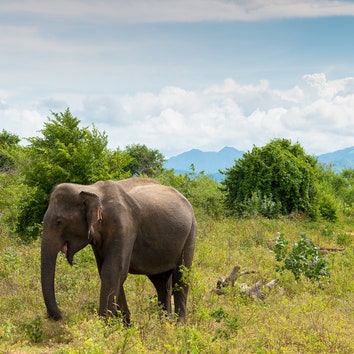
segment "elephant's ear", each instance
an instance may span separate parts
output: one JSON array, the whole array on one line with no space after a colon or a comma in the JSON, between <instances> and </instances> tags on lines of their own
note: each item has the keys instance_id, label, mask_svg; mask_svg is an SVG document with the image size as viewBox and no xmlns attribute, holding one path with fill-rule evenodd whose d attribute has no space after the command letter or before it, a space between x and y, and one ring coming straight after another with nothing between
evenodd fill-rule
<instances>
[{"instance_id":1,"label":"elephant's ear","mask_svg":"<svg viewBox=\"0 0 354 354\"><path fill-rule=\"evenodd\" d=\"M88 226L88 239L92 239L95 241L98 232L103 219L102 208L101 200L97 194L92 193L85 191L80 191L80 195L83 199L84 203L84 207L86 214L86 218Z\"/></svg>"}]
</instances>

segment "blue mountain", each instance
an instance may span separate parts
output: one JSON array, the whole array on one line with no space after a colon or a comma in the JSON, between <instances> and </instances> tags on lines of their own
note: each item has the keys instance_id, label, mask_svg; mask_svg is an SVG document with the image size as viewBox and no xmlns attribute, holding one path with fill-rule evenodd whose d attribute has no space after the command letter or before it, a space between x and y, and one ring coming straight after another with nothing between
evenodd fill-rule
<instances>
[{"instance_id":1,"label":"blue mountain","mask_svg":"<svg viewBox=\"0 0 354 354\"><path fill-rule=\"evenodd\" d=\"M222 179L222 175L218 170L224 170L231 167L235 164L235 160L239 159L244 153L244 152L231 147L224 147L223 149L217 152L204 152L198 149L193 149L170 158L165 164L164 167L168 169L173 169L177 173L185 173L191 171L191 165L194 165L195 172L199 173L202 172L213 177L218 180Z\"/></svg>"},{"instance_id":2,"label":"blue mountain","mask_svg":"<svg viewBox=\"0 0 354 354\"><path fill-rule=\"evenodd\" d=\"M334 171L339 172L344 169L350 169L348 168L354 169L354 146L344 149L340 150L330 153L323 154L318 156L318 161L323 164L332 165Z\"/></svg>"}]
</instances>

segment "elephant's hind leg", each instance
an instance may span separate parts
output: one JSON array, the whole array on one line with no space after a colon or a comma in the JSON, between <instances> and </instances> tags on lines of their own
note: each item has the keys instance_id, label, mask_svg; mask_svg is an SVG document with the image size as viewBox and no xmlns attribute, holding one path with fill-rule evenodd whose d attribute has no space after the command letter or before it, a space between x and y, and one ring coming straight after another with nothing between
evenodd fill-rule
<instances>
[{"instance_id":1,"label":"elephant's hind leg","mask_svg":"<svg viewBox=\"0 0 354 354\"><path fill-rule=\"evenodd\" d=\"M154 285L157 292L159 305L160 304L162 306L163 310L170 314L171 312L171 307L172 285L172 271L170 271L163 273L154 275L150 275L148 276L150 280L153 284Z\"/></svg>"},{"instance_id":2,"label":"elephant's hind leg","mask_svg":"<svg viewBox=\"0 0 354 354\"><path fill-rule=\"evenodd\" d=\"M185 276L184 272L189 270L188 269L179 267L174 271L172 284L175 308L175 312L178 316L179 320L185 323L187 308L186 310L188 292L189 288L188 284L184 281Z\"/></svg>"},{"instance_id":3,"label":"elephant's hind leg","mask_svg":"<svg viewBox=\"0 0 354 354\"><path fill-rule=\"evenodd\" d=\"M197 229L195 219L191 228L190 233L184 248L183 253L180 259L176 268L173 272L172 281L173 295L174 297L175 311L181 321L184 322L186 321L187 307L187 299L189 288L189 274L193 259L194 253L195 242Z\"/></svg>"}]
</instances>

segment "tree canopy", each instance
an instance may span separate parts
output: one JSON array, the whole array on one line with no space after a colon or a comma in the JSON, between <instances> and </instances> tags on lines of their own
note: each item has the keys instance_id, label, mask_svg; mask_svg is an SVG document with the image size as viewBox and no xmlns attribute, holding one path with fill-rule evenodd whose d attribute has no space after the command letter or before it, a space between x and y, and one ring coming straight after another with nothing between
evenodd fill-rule
<instances>
[{"instance_id":1,"label":"tree canopy","mask_svg":"<svg viewBox=\"0 0 354 354\"><path fill-rule=\"evenodd\" d=\"M11 156L11 150L16 146L17 146L20 141L20 138L16 135L9 132L3 129L1 133L0 134L0 172L2 173L11 171L14 167L15 163L13 156Z\"/></svg>"},{"instance_id":2,"label":"tree canopy","mask_svg":"<svg viewBox=\"0 0 354 354\"><path fill-rule=\"evenodd\" d=\"M21 234L31 234L36 235L38 226L42 219L49 199L49 195L53 187L58 183L69 182L83 184L89 184L98 180L121 179L132 175L125 168L133 160L128 154L119 150L111 151L107 148L107 135L98 131L94 126L90 129L86 127L80 128L80 120L73 116L68 108L65 112L57 113L52 112L52 118L49 117L41 132L42 136L29 138L30 145L26 147L19 167L24 179L24 183L31 188L31 194L23 202L18 220L17 231Z\"/></svg>"},{"instance_id":3,"label":"tree canopy","mask_svg":"<svg viewBox=\"0 0 354 354\"><path fill-rule=\"evenodd\" d=\"M127 169L135 176L144 175L151 177L155 176L157 174L163 170L163 164L165 160L164 156L158 150L150 149L145 145L141 144L133 144L126 146L125 150L132 158L131 162L127 165Z\"/></svg>"}]
</instances>

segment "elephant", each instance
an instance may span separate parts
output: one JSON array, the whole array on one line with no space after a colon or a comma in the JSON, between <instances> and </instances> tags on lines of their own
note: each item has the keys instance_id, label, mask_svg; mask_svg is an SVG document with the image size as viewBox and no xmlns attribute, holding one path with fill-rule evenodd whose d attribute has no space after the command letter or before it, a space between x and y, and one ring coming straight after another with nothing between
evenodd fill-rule
<instances>
[{"instance_id":1,"label":"elephant","mask_svg":"<svg viewBox=\"0 0 354 354\"><path fill-rule=\"evenodd\" d=\"M107 317L115 316L121 313L125 325L130 325L130 315L123 286L128 274L145 274L155 287L159 304L168 314L172 313L172 295L174 300L174 311L179 319L185 323L188 286L183 273L191 267L194 254L197 226L193 208L187 199L174 188L162 185L151 179L133 177L118 181L99 181L90 185L83 185L72 183L63 183L56 185L51 193L48 207L43 218L43 230L41 246L41 282L43 296L49 318L56 320L62 319L62 314L57 305L54 288L57 257L60 251L64 253L69 264L73 264L74 254L90 244L93 250L101 282L99 309L98 314Z\"/></svg>"}]
</instances>

